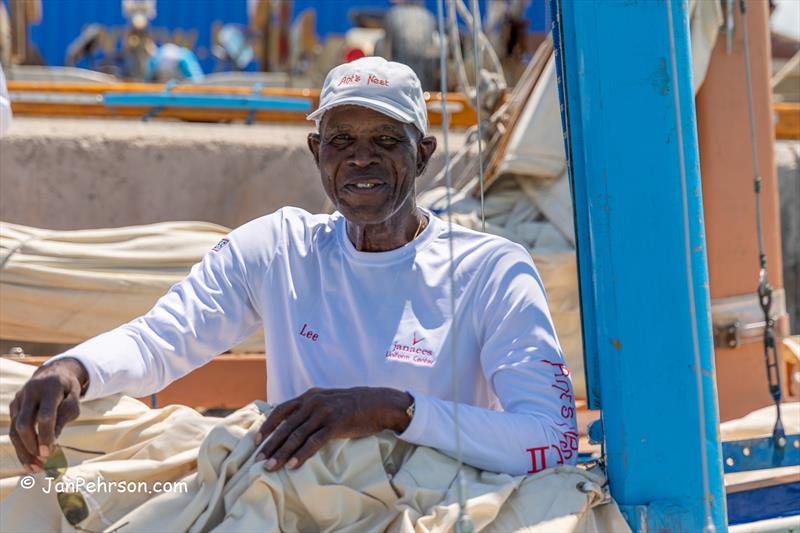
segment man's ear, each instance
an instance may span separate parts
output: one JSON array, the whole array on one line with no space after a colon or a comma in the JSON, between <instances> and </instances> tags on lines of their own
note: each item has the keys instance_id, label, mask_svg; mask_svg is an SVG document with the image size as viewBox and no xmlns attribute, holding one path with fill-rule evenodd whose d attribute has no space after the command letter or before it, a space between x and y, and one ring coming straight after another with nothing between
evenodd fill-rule
<instances>
[{"instance_id":1,"label":"man's ear","mask_svg":"<svg viewBox=\"0 0 800 533\"><path fill-rule=\"evenodd\" d=\"M435 137L431 136L421 138L418 144L417 172L416 175L417 177L421 176L425 170L430 159L437 147L437 141Z\"/></svg>"},{"instance_id":2,"label":"man's ear","mask_svg":"<svg viewBox=\"0 0 800 533\"><path fill-rule=\"evenodd\" d=\"M319 156L320 142L321 142L319 133L312 132L308 134L307 141L308 147L311 152L317 166L319 168Z\"/></svg>"}]
</instances>

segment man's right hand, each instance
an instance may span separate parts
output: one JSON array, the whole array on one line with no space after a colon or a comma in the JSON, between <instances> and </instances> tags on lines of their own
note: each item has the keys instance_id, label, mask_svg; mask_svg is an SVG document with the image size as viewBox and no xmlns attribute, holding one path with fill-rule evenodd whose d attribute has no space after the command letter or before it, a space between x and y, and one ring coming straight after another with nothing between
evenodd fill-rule
<instances>
[{"instance_id":1,"label":"man's right hand","mask_svg":"<svg viewBox=\"0 0 800 533\"><path fill-rule=\"evenodd\" d=\"M81 394L88 386L88 374L84 366L76 359L66 358L38 368L29 380L16 394L10 405L11 422L9 436L15 448L17 456L25 469L30 472L43 470L43 466L65 424L77 418L80 410L79 401Z\"/></svg>"}]
</instances>

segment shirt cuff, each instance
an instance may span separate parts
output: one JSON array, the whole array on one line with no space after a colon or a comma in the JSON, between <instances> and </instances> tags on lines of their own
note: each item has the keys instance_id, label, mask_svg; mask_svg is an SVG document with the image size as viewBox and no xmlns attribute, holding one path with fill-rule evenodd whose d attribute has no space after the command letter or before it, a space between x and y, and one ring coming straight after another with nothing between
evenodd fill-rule
<instances>
[{"instance_id":1,"label":"shirt cuff","mask_svg":"<svg viewBox=\"0 0 800 533\"><path fill-rule=\"evenodd\" d=\"M91 400L103 397L102 384L103 381L100 372L90 358L80 355L67 352L48 359L42 366L49 365L58 360L68 358L75 359L82 363L87 372L88 382L88 386L86 392L81 396L81 400Z\"/></svg>"},{"instance_id":2,"label":"shirt cuff","mask_svg":"<svg viewBox=\"0 0 800 533\"><path fill-rule=\"evenodd\" d=\"M398 438L407 442L414 444L422 437L425 432L430 409L430 401L428 397L418 392L411 390L405 391L412 396L414 403L414 414L409 424L403 432L395 435Z\"/></svg>"}]
</instances>

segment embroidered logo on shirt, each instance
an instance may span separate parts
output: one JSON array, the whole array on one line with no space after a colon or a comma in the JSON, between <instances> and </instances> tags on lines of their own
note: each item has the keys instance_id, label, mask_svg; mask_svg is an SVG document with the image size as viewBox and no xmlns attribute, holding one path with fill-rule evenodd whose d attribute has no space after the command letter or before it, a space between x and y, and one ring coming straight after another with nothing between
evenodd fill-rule
<instances>
[{"instance_id":1,"label":"embroidered logo on shirt","mask_svg":"<svg viewBox=\"0 0 800 533\"><path fill-rule=\"evenodd\" d=\"M221 251L225 246L229 244L230 240L226 238L222 238L212 249L212 251L216 253Z\"/></svg>"},{"instance_id":2,"label":"embroidered logo on shirt","mask_svg":"<svg viewBox=\"0 0 800 533\"><path fill-rule=\"evenodd\" d=\"M425 339L421 337L417 338L414 331L410 345L400 343L395 341L390 350L386 351L385 359L408 363L421 366L433 366L436 361L436 356L432 350L423 346L417 346Z\"/></svg>"}]
</instances>

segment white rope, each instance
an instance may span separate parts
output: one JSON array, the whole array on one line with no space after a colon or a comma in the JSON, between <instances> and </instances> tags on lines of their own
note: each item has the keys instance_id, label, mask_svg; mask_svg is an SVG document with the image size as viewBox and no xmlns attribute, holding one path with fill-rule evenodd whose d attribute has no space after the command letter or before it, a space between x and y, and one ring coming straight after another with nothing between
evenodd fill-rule
<instances>
[{"instance_id":1,"label":"white rope","mask_svg":"<svg viewBox=\"0 0 800 533\"><path fill-rule=\"evenodd\" d=\"M496 73L500 76L504 85L506 81L502 63L488 38L482 30L482 25L480 21L480 12L475 3L473 1L473 10L476 14L478 21L477 27L478 31L473 36L473 40L477 40L480 44L483 52L487 53ZM462 15L467 25L475 29L476 26L472 15L462 0L457 0L458 13Z\"/></svg>"},{"instance_id":2,"label":"white rope","mask_svg":"<svg viewBox=\"0 0 800 533\"><path fill-rule=\"evenodd\" d=\"M677 63L672 12L672 0L666 0L671 67L678 151L682 206L685 266L687 281L689 305L689 312L691 319L692 347L694 358L694 369L698 402L698 420L699 450L701 462L705 524L704 532L711 533L715 531L711 514L709 468L706 451L705 404L702 382L702 370L692 274L692 267L687 192L684 145L681 118L681 109L679 91L679 79L677 71Z\"/></svg>"},{"instance_id":3,"label":"white rope","mask_svg":"<svg viewBox=\"0 0 800 533\"><path fill-rule=\"evenodd\" d=\"M448 0L447 14L449 26L450 37L449 39L451 52L456 66L456 74L458 78L458 89L466 94L470 97L469 83L466 72L463 56L461 51L460 36L458 25L456 6L455 0ZM446 91L446 84L442 86L442 91ZM440 35L442 30L440 28Z\"/></svg>"},{"instance_id":4,"label":"white rope","mask_svg":"<svg viewBox=\"0 0 800 533\"><path fill-rule=\"evenodd\" d=\"M464 512L466 506L465 497L465 481L463 477L463 454L461 440L461 430L459 410L459 397L456 334L454 262L452 208L452 187L450 169L448 133L449 129L449 114L447 106L447 65L444 41L446 35L444 25L443 0L437 0L437 14L438 28L440 35L440 74L442 105L442 122L444 153L444 167L445 179L449 253L450 257L449 266L449 277L451 324L450 338L451 342L451 355L453 415L455 425L456 459L458 463L458 470L456 482L459 513L456 529L457 533L466 533L471 530L469 518Z\"/></svg>"},{"instance_id":5,"label":"white rope","mask_svg":"<svg viewBox=\"0 0 800 533\"><path fill-rule=\"evenodd\" d=\"M481 231L486 232L485 219L485 202L484 179L483 157L482 146L481 115L480 84L481 86L481 59L478 50L478 35L479 31L478 27L480 20L480 12L477 0L472 0L472 32L475 78L475 103L477 127L478 165L479 175L480 197Z\"/></svg>"}]
</instances>

